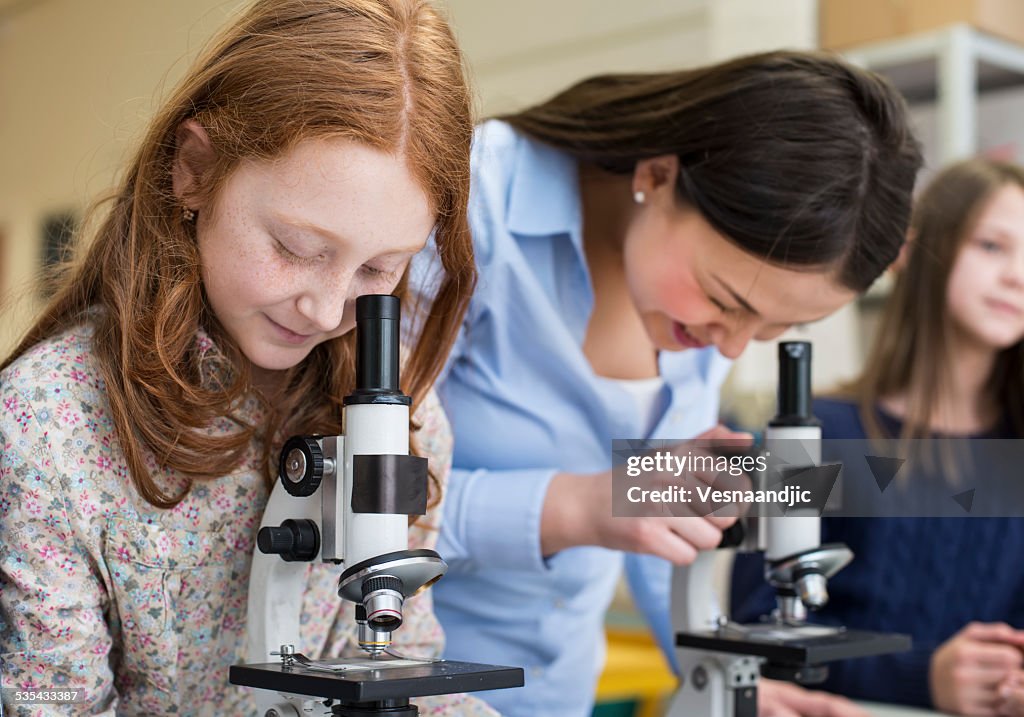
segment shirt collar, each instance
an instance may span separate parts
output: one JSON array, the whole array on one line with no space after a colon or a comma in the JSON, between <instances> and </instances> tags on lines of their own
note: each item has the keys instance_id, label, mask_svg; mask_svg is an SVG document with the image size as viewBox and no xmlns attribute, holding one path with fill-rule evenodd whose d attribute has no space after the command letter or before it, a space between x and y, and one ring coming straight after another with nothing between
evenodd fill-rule
<instances>
[{"instance_id":1,"label":"shirt collar","mask_svg":"<svg viewBox=\"0 0 1024 717\"><path fill-rule=\"evenodd\" d=\"M522 235L547 235L570 234L577 242L580 238L581 213L576 160L566 153L520 133L506 217L506 225L512 233Z\"/></svg>"}]
</instances>

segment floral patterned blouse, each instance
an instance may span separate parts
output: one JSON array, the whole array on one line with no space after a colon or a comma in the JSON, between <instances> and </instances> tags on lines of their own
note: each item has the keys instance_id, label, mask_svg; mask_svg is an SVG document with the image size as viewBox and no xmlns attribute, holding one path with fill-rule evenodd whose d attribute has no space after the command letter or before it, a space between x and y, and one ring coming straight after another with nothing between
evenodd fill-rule
<instances>
[{"instance_id":1,"label":"floral patterned blouse","mask_svg":"<svg viewBox=\"0 0 1024 717\"><path fill-rule=\"evenodd\" d=\"M87 714L122 715L257 715L251 691L228 684L228 666L243 661L248 583L255 538L269 494L259 465L260 446L254 444L235 473L196 484L183 501L169 511L151 506L135 490L122 455L97 363L90 350L92 330L87 324L40 343L0 373L0 670L6 710L15 715ZM360 654L351 604L336 597L337 568L310 563L296 649L311 657L326 658ZM405 623L395 634L395 649L412 656L439 656L444 636L433 612L430 590L405 602ZM433 393L419 410L419 444L439 474L447 475L451 448L451 432ZM423 715L496 715L483 701L463 694L416 700ZM16 704L11 688L80 689L77 704ZM441 508L436 506L410 530L410 547L433 547ZM166 491L183 486L183 478L150 462L155 480ZM197 337L202 366L217 366L215 347L202 332ZM251 398L240 409L247 420L259 421L259 403ZM232 424L225 420L208 428L210 432L230 431Z\"/></svg>"}]
</instances>

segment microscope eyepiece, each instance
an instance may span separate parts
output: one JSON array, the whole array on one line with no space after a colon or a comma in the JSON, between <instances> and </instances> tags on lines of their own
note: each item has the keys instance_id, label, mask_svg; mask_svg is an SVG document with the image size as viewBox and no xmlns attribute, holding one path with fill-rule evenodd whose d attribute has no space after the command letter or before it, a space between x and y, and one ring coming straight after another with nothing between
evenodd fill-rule
<instances>
[{"instance_id":1,"label":"microscope eyepiece","mask_svg":"<svg viewBox=\"0 0 1024 717\"><path fill-rule=\"evenodd\" d=\"M811 373L812 346L810 342L802 341L779 342L778 349L779 371L778 394L778 414L770 421L770 426L811 426L820 425L813 415L812 406Z\"/></svg>"},{"instance_id":2,"label":"microscope eyepiece","mask_svg":"<svg viewBox=\"0 0 1024 717\"><path fill-rule=\"evenodd\" d=\"M357 297L356 304L356 314L357 322L383 320L400 321L400 300L393 295L379 294L369 294Z\"/></svg>"},{"instance_id":3,"label":"microscope eyepiece","mask_svg":"<svg viewBox=\"0 0 1024 717\"><path fill-rule=\"evenodd\" d=\"M401 403L407 405L411 402L409 397L403 395L400 388L399 372L400 320L400 302L397 297L389 295L364 295L356 299L356 330L357 334L356 377L355 390L344 399L345 404L372 403Z\"/></svg>"}]
</instances>

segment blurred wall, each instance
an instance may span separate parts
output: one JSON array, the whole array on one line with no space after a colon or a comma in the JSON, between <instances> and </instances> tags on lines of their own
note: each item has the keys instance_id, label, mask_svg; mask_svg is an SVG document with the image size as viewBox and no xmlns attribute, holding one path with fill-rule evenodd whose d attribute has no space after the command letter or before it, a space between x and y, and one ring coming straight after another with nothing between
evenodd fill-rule
<instances>
[{"instance_id":1,"label":"blurred wall","mask_svg":"<svg viewBox=\"0 0 1024 717\"><path fill-rule=\"evenodd\" d=\"M0 253L0 288L6 300L0 306L0 354L5 353L40 304L32 283L42 263L42 220L50 212L82 211L92 199L111 187L118 167L149 116L155 96L178 80L193 52L239 3L207 0L17 0L0 6Z\"/></svg>"},{"instance_id":2,"label":"blurred wall","mask_svg":"<svg viewBox=\"0 0 1024 717\"><path fill-rule=\"evenodd\" d=\"M244 3L229 0L0 0L0 295L0 354L6 353L40 303L31 284L42 261L42 221L47 214L69 210L81 212L92 199L112 186L116 173L165 88L171 88L208 36ZM662 69L701 64L752 51L781 47L808 48L816 44L816 1L810 0L635 0L626 3L606 0L451 0L447 4L469 64L482 115L511 109L542 99L576 79L602 72Z\"/></svg>"},{"instance_id":3,"label":"blurred wall","mask_svg":"<svg viewBox=\"0 0 1024 717\"><path fill-rule=\"evenodd\" d=\"M644 71L699 65L750 52L780 47L809 48L817 46L817 0L665 0L615 2L608 0L523 0L514 4L494 0L449 0L448 4L463 47L468 57L485 114L510 110L547 97L577 79L605 72Z\"/></svg>"}]
</instances>

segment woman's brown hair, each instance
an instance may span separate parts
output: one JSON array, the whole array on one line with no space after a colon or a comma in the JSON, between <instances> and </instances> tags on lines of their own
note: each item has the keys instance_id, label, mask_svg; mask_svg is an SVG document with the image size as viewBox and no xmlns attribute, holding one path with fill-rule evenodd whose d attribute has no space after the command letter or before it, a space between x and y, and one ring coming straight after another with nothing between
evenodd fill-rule
<instances>
[{"instance_id":1,"label":"woman's brown hair","mask_svg":"<svg viewBox=\"0 0 1024 717\"><path fill-rule=\"evenodd\" d=\"M841 391L859 402L863 421L870 437L887 437L877 415L880 400L897 394L907 397L901 438L926 438L932 433L930 428L937 408L938 386L950 385L952 326L947 315L947 289L954 264L989 201L1002 188L1009 185L1024 188L1024 168L1008 163L978 158L954 164L937 175L919 196L913 215L907 259L888 300L862 376ZM986 389L1002 421L1017 437L1024 437L1024 340L1000 353Z\"/></svg>"},{"instance_id":2,"label":"woman's brown hair","mask_svg":"<svg viewBox=\"0 0 1024 717\"><path fill-rule=\"evenodd\" d=\"M678 156L680 169L676 184L678 200L697 208L708 222L739 247L764 260L794 268L833 269L842 285L863 292L899 254L910 213L912 188L922 158L900 94L882 78L824 53L776 52L743 57L716 65L666 73L598 76L582 81L537 106L501 118L517 129L612 173L631 174L639 160L668 154Z\"/></svg>"},{"instance_id":3,"label":"woman's brown hair","mask_svg":"<svg viewBox=\"0 0 1024 717\"><path fill-rule=\"evenodd\" d=\"M199 198L212 201L240 160L275 158L304 140L342 137L403 157L431 202L436 218L434 239L445 275L404 365L403 388L418 406L438 373L458 330L476 278L467 218L472 118L460 51L444 18L425 0L258 0L213 40L155 116L93 236L66 271L55 296L2 367L40 341L93 316L93 342L124 457L139 493L152 505L171 508L185 496L164 494L145 467L148 450L161 468L174 469L194 481L226 474L236 467L254 438L262 440L266 473L272 478L272 438L292 432L338 434L342 399L354 386L354 332L318 345L305 360L288 372L284 400L271 409L266 426L239 425L236 433L213 437L203 430L217 417L230 416L251 388L246 360L211 312L204 295L194 226L182 217L182 202L172 188L172 168L178 149L176 131L185 120L195 120L209 136L217 158L200 179ZM231 376L227 385L205 385L200 379L195 334L203 327L227 358ZM410 309L404 278L394 293L403 299L403 310Z\"/></svg>"}]
</instances>

